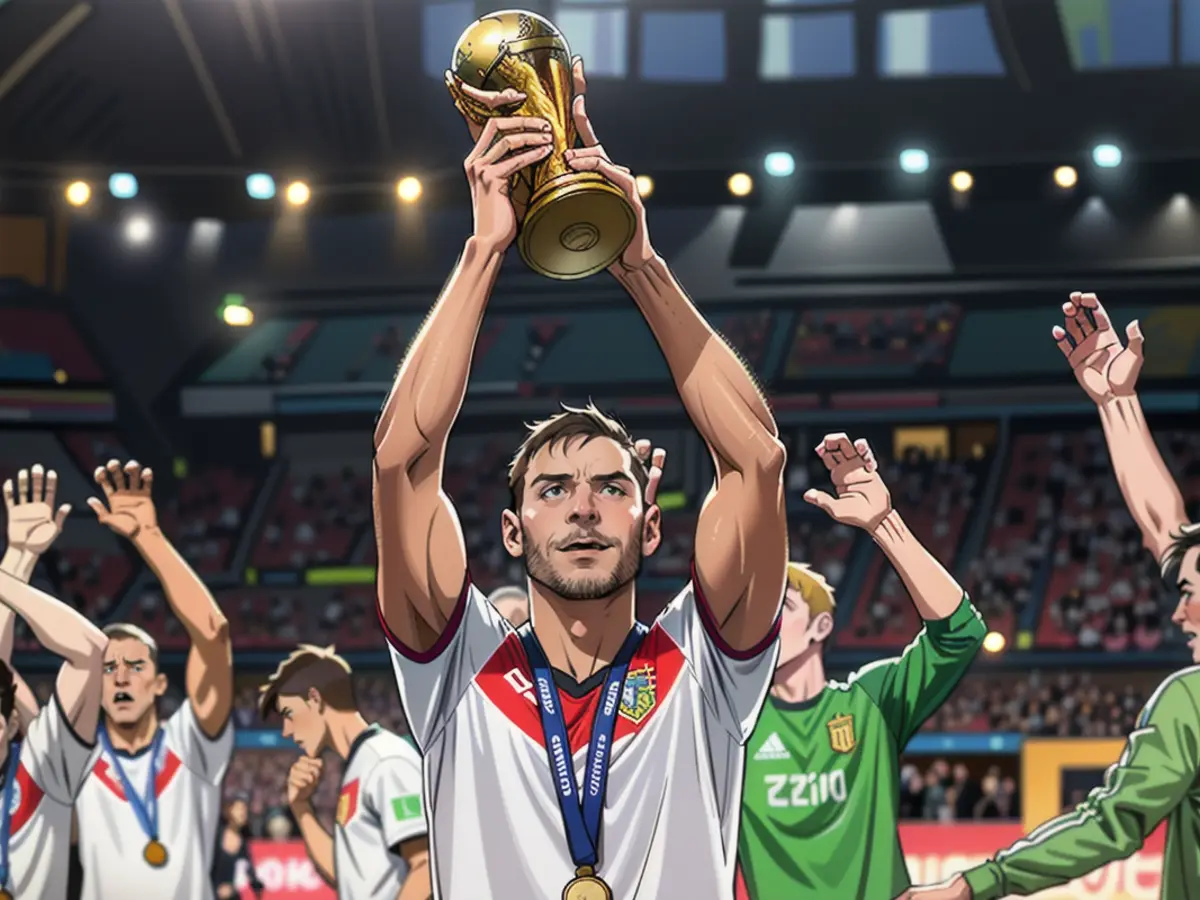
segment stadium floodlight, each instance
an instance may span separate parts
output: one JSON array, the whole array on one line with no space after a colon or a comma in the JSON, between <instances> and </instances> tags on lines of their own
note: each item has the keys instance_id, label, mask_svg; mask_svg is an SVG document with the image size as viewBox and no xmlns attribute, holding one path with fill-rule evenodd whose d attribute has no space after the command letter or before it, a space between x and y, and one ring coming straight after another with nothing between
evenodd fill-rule
<instances>
[{"instance_id":1,"label":"stadium floodlight","mask_svg":"<svg viewBox=\"0 0 1200 900\"><path fill-rule=\"evenodd\" d=\"M737 197L744 197L749 195L753 189L753 180L748 174L739 172L734 174L729 177L727 185L731 194Z\"/></svg>"},{"instance_id":2,"label":"stadium floodlight","mask_svg":"<svg viewBox=\"0 0 1200 900\"><path fill-rule=\"evenodd\" d=\"M959 193L967 193L972 189L974 182L973 177L969 171L961 170L956 172L951 176L950 183L953 190Z\"/></svg>"},{"instance_id":3,"label":"stadium floodlight","mask_svg":"<svg viewBox=\"0 0 1200 900\"><path fill-rule=\"evenodd\" d=\"M637 190L640 197L644 199L650 197L653 193L655 185L653 178L647 175L638 175L635 179Z\"/></svg>"},{"instance_id":4,"label":"stadium floodlight","mask_svg":"<svg viewBox=\"0 0 1200 900\"><path fill-rule=\"evenodd\" d=\"M1123 160L1123 154L1120 148L1112 144L1098 144L1093 148L1092 155L1093 162L1097 167L1104 168L1115 168L1120 166Z\"/></svg>"},{"instance_id":5,"label":"stadium floodlight","mask_svg":"<svg viewBox=\"0 0 1200 900\"><path fill-rule=\"evenodd\" d=\"M302 181L295 181L288 185L285 196L289 205L296 207L300 207L306 205L309 201L311 197L311 191L308 185Z\"/></svg>"},{"instance_id":6,"label":"stadium floodlight","mask_svg":"<svg viewBox=\"0 0 1200 900\"><path fill-rule=\"evenodd\" d=\"M276 187L274 179L268 174L257 173L246 177L246 189L249 196L256 200L272 200L276 194Z\"/></svg>"},{"instance_id":7,"label":"stadium floodlight","mask_svg":"<svg viewBox=\"0 0 1200 900\"><path fill-rule=\"evenodd\" d=\"M764 162L764 169L769 175L777 177L786 177L792 175L795 170L795 160L791 153L780 151L767 153Z\"/></svg>"},{"instance_id":8,"label":"stadium floodlight","mask_svg":"<svg viewBox=\"0 0 1200 900\"><path fill-rule=\"evenodd\" d=\"M70 205L77 207L83 207L90 201L91 195L91 189L87 182L81 181L76 181L69 184L65 191L65 198Z\"/></svg>"},{"instance_id":9,"label":"stadium floodlight","mask_svg":"<svg viewBox=\"0 0 1200 900\"><path fill-rule=\"evenodd\" d=\"M900 168L907 174L924 174L930 167L929 155L924 149L910 148L902 151L899 157Z\"/></svg>"},{"instance_id":10,"label":"stadium floodlight","mask_svg":"<svg viewBox=\"0 0 1200 900\"><path fill-rule=\"evenodd\" d=\"M1074 167L1065 165L1057 168L1054 173L1054 180L1057 186L1062 189L1067 190L1075 187L1078 182L1078 173Z\"/></svg>"},{"instance_id":11,"label":"stadium floodlight","mask_svg":"<svg viewBox=\"0 0 1200 900\"><path fill-rule=\"evenodd\" d=\"M147 244L153 236L153 228L150 219L144 215L132 216L126 223L124 231L126 240L133 246L141 246Z\"/></svg>"},{"instance_id":12,"label":"stadium floodlight","mask_svg":"<svg viewBox=\"0 0 1200 900\"><path fill-rule=\"evenodd\" d=\"M412 203L419 199L423 190L420 180L415 177L409 176L400 179L397 183L396 192L399 200L406 203Z\"/></svg>"},{"instance_id":13,"label":"stadium floodlight","mask_svg":"<svg viewBox=\"0 0 1200 900\"><path fill-rule=\"evenodd\" d=\"M139 191L139 185L135 176L128 173L116 173L111 175L108 184L110 194L117 199L126 200L135 198Z\"/></svg>"}]
</instances>

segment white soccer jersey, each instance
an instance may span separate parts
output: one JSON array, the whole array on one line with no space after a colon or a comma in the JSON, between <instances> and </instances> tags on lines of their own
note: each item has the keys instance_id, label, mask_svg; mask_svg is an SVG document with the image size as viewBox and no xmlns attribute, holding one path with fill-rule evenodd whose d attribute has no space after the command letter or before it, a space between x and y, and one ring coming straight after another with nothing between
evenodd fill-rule
<instances>
[{"instance_id":1,"label":"white soccer jersey","mask_svg":"<svg viewBox=\"0 0 1200 900\"><path fill-rule=\"evenodd\" d=\"M62 900L66 896L68 876L67 859L70 851L72 805L89 769L94 749L77 736L65 716L58 698L54 696L32 721L22 742L10 806L9 875L5 888L18 900Z\"/></svg>"},{"instance_id":2,"label":"white soccer jersey","mask_svg":"<svg viewBox=\"0 0 1200 900\"><path fill-rule=\"evenodd\" d=\"M335 833L335 875L339 900L395 900L407 873L407 865L401 857L392 851L404 842L427 833L422 797L420 757L409 741L374 724L356 740L346 760L337 809Z\"/></svg>"},{"instance_id":3,"label":"white soccer jersey","mask_svg":"<svg viewBox=\"0 0 1200 900\"><path fill-rule=\"evenodd\" d=\"M620 900L730 900L733 890L745 742L754 727L771 680L777 654L776 629L752 653L736 653L721 639L708 605L690 583L660 615L629 663L614 734L596 870ZM435 896L445 900L557 898L575 873L552 780L529 663L518 635L474 586L467 586L437 646L425 653L414 653L389 634L395 671L408 721L424 757ZM604 672L573 688L562 673L555 674L580 786Z\"/></svg>"},{"instance_id":4,"label":"white soccer jersey","mask_svg":"<svg viewBox=\"0 0 1200 900\"><path fill-rule=\"evenodd\" d=\"M155 789L158 803L159 838L169 854L165 865L154 869L142 857L148 840L108 755L101 750L76 802L79 855L84 872L82 900L109 900L120 897L143 897L158 900L212 900L214 893L210 875L219 815L220 787L233 751L235 733L231 722L215 740L205 736L188 701L166 721L158 755ZM135 755L115 751L134 790L146 791L150 747Z\"/></svg>"}]
</instances>

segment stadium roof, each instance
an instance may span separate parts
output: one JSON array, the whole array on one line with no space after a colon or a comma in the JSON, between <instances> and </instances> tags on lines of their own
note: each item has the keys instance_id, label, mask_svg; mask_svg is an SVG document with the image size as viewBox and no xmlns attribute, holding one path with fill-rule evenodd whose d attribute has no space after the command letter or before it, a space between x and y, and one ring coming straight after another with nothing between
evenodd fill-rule
<instances>
[{"instance_id":1,"label":"stadium roof","mask_svg":"<svg viewBox=\"0 0 1200 900\"><path fill-rule=\"evenodd\" d=\"M1095 140L1114 139L1134 158L1176 158L1200 151L1200 125L1181 105L1200 61L1200 5L1162 0L995 0L948 3L940 0L530 0L529 7L551 14L589 64L593 117L615 156L641 171L728 168L758 164L768 149L791 150L803 166L892 163L901 147L924 146L936 159L975 164L1083 159ZM0 167L95 165L111 167L290 171L312 177L457 167L467 140L439 78L461 27L489 5L466 0L0 0Z\"/></svg>"}]
</instances>

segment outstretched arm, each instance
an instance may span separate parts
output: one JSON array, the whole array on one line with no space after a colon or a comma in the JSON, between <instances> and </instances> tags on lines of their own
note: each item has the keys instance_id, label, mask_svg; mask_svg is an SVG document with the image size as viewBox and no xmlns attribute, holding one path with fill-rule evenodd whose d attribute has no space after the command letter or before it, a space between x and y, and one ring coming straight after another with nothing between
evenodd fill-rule
<instances>
[{"instance_id":1,"label":"outstretched arm","mask_svg":"<svg viewBox=\"0 0 1200 900\"><path fill-rule=\"evenodd\" d=\"M474 203L474 229L450 278L401 365L376 426L373 489L378 561L377 593L381 619L395 641L419 654L433 648L446 628L466 579L466 555L460 523L442 482L446 443L464 398L474 350L485 310L505 253L516 233L516 218L508 193L508 177L550 153L550 129L544 119L493 118L482 128L471 127L476 146L464 163Z\"/></svg>"},{"instance_id":2,"label":"outstretched arm","mask_svg":"<svg viewBox=\"0 0 1200 900\"><path fill-rule=\"evenodd\" d=\"M1160 563L1181 526L1188 522L1184 499L1150 432L1135 387L1143 362L1143 336L1136 320L1127 325L1125 347L1095 294L1076 293L1063 306L1064 326L1053 328L1053 337L1068 360L1079 383L1097 405L1117 480L1128 508L1140 530L1146 547Z\"/></svg>"},{"instance_id":3,"label":"outstretched arm","mask_svg":"<svg viewBox=\"0 0 1200 900\"><path fill-rule=\"evenodd\" d=\"M587 117L584 99L586 88L581 61L575 60L575 124L586 147L567 153L568 162L575 170L599 172L624 191L637 216L638 225L632 243L611 270L643 314L667 362L686 411L711 452L717 480L698 518L695 545L696 578L725 642L739 652L757 647L771 633L782 601L788 548L783 483L785 454L773 416L751 373L725 340L714 331L648 241L644 210L633 174L610 161Z\"/></svg>"},{"instance_id":4,"label":"outstretched arm","mask_svg":"<svg viewBox=\"0 0 1200 900\"><path fill-rule=\"evenodd\" d=\"M186 689L194 714L203 733L211 739L219 736L229 721L233 699L232 651L229 624L206 585L160 530L151 496L153 472L134 461L128 462L123 469L115 459L97 469L94 478L104 492L108 505L94 497L87 501L101 522L132 542L160 582L169 605L188 633L191 642L186 671Z\"/></svg>"},{"instance_id":5,"label":"outstretched arm","mask_svg":"<svg viewBox=\"0 0 1200 900\"><path fill-rule=\"evenodd\" d=\"M399 846L398 853L405 861L408 867L408 872L397 896L397 900L430 900L432 895L431 873L429 863L428 837L420 837L406 841Z\"/></svg>"}]
</instances>

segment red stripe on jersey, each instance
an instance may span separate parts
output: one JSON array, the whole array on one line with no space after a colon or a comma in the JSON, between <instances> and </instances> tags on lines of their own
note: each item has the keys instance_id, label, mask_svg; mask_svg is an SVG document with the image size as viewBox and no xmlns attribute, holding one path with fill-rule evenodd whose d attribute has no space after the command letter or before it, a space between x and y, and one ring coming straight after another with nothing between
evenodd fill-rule
<instances>
[{"instance_id":1,"label":"red stripe on jersey","mask_svg":"<svg viewBox=\"0 0 1200 900\"><path fill-rule=\"evenodd\" d=\"M16 785L19 791L20 801L17 810L13 812L10 823L10 834L15 835L29 822L44 796L44 791L36 783L23 764L19 764L16 776Z\"/></svg>"},{"instance_id":2,"label":"red stripe on jersey","mask_svg":"<svg viewBox=\"0 0 1200 900\"><path fill-rule=\"evenodd\" d=\"M684 655L663 629L656 625L649 632L634 655L629 667L614 734L614 741L636 734L647 725L679 679L684 663ZM518 634L509 635L476 676L476 683L488 699L516 726L539 745L543 744L543 732L532 679L532 672ZM582 697L574 698L560 689L558 693L573 754L585 748L590 740L593 723L602 692L602 683Z\"/></svg>"},{"instance_id":3,"label":"red stripe on jersey","mask_svg":"<svg viewBox=\"0 0 1200 900\"><path fill-rule=\"evenodd\" d=\"M98 759L94 766L92 772L120 801L127 801L126 795L118 777L113 773L109 764L105 759ZM168 751L165 758L163 768L156 774L155 791L156 797L160 797L173 780L181 765L181 761L172 751Z\"/></svg>"}]
</instances>

